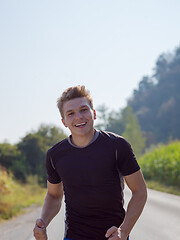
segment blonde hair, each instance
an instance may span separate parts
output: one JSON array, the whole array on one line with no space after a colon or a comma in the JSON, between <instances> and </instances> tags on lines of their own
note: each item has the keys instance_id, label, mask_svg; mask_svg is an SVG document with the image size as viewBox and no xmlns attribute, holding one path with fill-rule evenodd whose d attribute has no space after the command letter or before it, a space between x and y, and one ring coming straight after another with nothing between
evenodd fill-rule
<instances>
[{"instance_id":1,"label":"blonde hair","mask_svg":"<svg viewBox=\"0 0 180 240\"><path fill-rule=\"evenodd\" d=\"M89 90L86 89L84 85L76 85L78 86L70 87L63 92L60 98L58 98L57 102L57 106L60 112L62 119L64 115L63 112L63 107L64 103L72 99L78 98L81 97L86 97L89 102L91 108L93 109L93 105L92 96L90 94Z\"/></svg>"}]
</instances>

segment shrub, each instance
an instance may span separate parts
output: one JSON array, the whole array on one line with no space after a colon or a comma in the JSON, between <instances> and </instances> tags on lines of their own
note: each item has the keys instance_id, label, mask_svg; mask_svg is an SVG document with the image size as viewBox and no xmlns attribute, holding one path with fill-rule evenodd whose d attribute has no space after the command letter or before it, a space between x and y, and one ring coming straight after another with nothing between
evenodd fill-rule
<instances>
[{"instance_id":1,"label":"shrub","mask_svg":"<svg viewBox=\"0 0 180 240\"><path fill-rule=\"evenodd\" d=\"M12 191L12 187L13 181L12 177L9 175L8 174L5 169L1 168L0 169L0 198L2 194L6 194L11 192Z\"/></svg>"},{"instance_id":2,"label":"shrub","mask_svg":"<svg viewBox=\"0 0 180 240\"><path fill-rule=\"evenodd\" d=\"M159 181L169 185L173 185L179 187L180 187L180 141L176 141L171 143L170 144L161 146L150 152L145 154L139 159L139 163L146 179Z\"/></svg>"}]
</instances>

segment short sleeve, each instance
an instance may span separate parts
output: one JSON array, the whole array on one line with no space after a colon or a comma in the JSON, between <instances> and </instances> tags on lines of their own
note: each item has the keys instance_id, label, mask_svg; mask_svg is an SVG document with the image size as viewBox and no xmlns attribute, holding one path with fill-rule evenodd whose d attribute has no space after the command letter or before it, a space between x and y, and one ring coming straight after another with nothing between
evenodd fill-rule
<instances>
[{"instance_id":1,"label":"short sleeve","mask_svg":"<svg viewBox=\"0 0 180 240\"><path fill-rule=\"evenodd\" d=\"M118 167L120 171L123 176L129 175L139 170L140 168L138 163L134 154L131 146L124 138L120 137L119 136L117 143L117 155Z\"/></svg>"},{"instance_id":2,"label":"short sleeve","mask_svg":"<svg viewBox=\"0 0 180 240\"><path fill-rule=\"evenodd\" d=\"M60 183L61 181L61 179L54 166L54 164L50 154L50 151L48 151L46 155L46 168L48 177L47 179L50 183L55 184Z\"/></svg>"}]
</instances>

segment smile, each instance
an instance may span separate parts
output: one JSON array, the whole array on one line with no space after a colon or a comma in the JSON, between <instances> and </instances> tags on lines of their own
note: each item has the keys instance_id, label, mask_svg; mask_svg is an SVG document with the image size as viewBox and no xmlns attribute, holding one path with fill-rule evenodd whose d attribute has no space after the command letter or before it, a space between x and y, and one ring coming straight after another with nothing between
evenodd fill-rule
<instances>
[{"instance_id":1,"label":"smile","mask_svg":"<svg viewBox=\"0 0 180 240\"><path fill-rule=\"evenodd\" d=\"M75 124L75 127L82 127L86 125L86 122L83 123Z\"/></svg>"}]
</instances>

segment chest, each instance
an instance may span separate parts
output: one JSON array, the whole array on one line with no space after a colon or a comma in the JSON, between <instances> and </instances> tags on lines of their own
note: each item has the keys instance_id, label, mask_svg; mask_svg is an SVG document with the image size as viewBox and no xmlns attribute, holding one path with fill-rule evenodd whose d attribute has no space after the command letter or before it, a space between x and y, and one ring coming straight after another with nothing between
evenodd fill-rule
<instances>
[{"instance_id":1,"label":"chest","mask_svg":"<svg viewBox=\"0 0 180 240\"><path fill-rule=\"evenodd\" d=\"M117 168L116 164L115 153L111 145L104 144L95 148L81 149L77 149L75 148L70 151L65 151L56 160L55 167L62 180L65 184L70 186L81 185L93 186L102 185L109 183L115 182L117 177L118 177L117 172Z\"/></svg>"}]
</instances>

